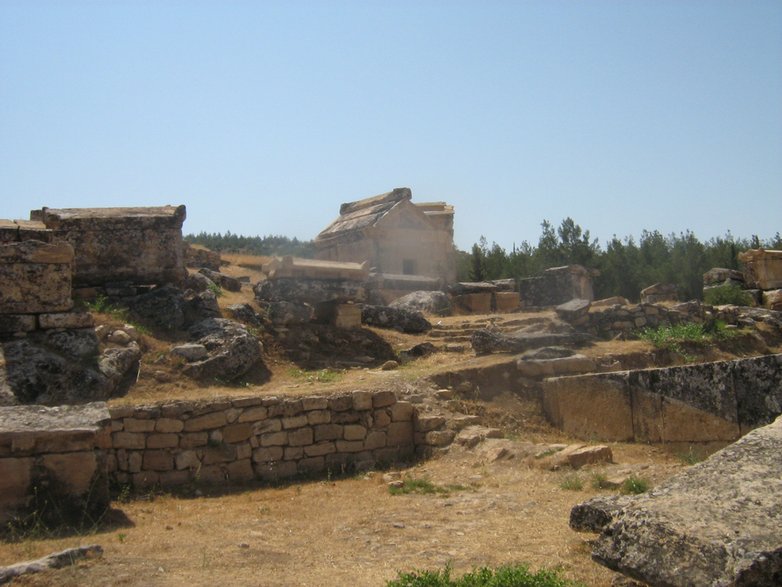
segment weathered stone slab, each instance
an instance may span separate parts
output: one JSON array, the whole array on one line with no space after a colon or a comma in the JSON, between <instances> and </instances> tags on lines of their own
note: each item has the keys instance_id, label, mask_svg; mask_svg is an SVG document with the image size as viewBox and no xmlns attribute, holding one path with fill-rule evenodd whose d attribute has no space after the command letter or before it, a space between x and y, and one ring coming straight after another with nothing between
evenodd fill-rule
<instances>
[{"instance_id":1,"label":"weathered stone slab","mask_svg":"<svg viewBox=\"0 0 782 587\"><path fill-rule=\"evenodd\" d=\"M744 275L746 283L749 288L757 288L763 290L768 290L782 288L782 251L757 249L753 249L740 253L738 257L740 261L744 264Z\"/></svg>"},{"instance_id":2,"label":"weathered stone slab","mask_svg":"<svg viewBox=\"0 0 782 587\"><path fill-rule=\"evenodd\" d=\"M653 585L776 585L782 573L782 540L779 499L782 494L782 417L773 423L751 432L738 441L645 494L631 498L620 509L604 508L604 518L593 525L604 527L592 553L596 561L612 569Z\"/></svg>"},{"instance_id":3,"label":"weathered stone slab","mask_svg":"<svg viewBox=\"0 0 782 587\"><path fill-rule=\"evenodd\" d=\"M62 312L60 313L48 313L40 314L38 318L40 328L45 329L54 329L58 328L69 329L75 329L90 328L94 327L94 318L90 313L84 312Z\"/></svg>"},{"instance_id":4,"label":"weathered stone slab","mask_svg":"<svg viewBox=\"0 0 782 587\"><path fill-rule=\"evenodd\" d=\"M361 314L361 319L364 324L381 328L390 328L407 333L421 333L426 332L431 329L431 325L421 312L386 306L382 306L364 305Z\"/></svg>"},{"instance_id":5,"label":"weathered stone slab","mask_svg":"<svg viewBox=\"0 0 782 587\"><path fill-rule=\"evenodd\" d=\"M260 301L277 302L291 302L304 303L313 305L326 302L337 302L341 303L354 302L363 302L366 298L365 283L360 281L328 279L312 279L292 278L284 277L260 282L254 288L255 297Z\"/></svg>"}]
</instances>

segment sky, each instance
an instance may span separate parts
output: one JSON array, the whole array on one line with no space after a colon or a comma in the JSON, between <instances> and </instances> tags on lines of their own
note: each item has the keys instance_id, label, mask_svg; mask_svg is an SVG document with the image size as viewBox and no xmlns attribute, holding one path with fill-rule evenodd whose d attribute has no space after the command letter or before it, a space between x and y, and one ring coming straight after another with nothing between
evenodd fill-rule
<instances>
[{"instance_id":1,"label":"sky","mask_svg":"<svg viewBox=\"0 0 782 587\"><path fill-rule=\"evenodd\" d=\"M540 0L462 0L154 1L0 0L0 218L25 218L36 208L187 205L184 233L215 232L313 238L338 215L339 204L410 186L414 202L445 201L455 206L455 243L466 251L482 236L508 250L525 240L536 245L543 219L556 225L569 216L603 245L613 236L638 238L644 229L670 234L691 230L702 240L724 235L769 238L782 229L782 3L778 0Z\"/></svg>"}]
</instances>

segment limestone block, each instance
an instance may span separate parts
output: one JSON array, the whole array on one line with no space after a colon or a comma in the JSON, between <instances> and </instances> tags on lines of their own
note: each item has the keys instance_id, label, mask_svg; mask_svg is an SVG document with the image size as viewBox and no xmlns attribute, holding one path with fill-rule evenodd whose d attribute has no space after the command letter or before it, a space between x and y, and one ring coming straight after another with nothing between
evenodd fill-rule
<instances>
[{"instance_id":1,"label":"limestone block","mask_svg":"<svg viewBox=\"0 0 782 587\"><path fill-rule=\"evenodd\" d=\"M260 437L260 442L262 447L275 446L282 446L287 445L288 441L288 435L289 433L285 431L275 432L262 434Z\"/></svg>"},{"instance_id":2,"label":"limestone block","mask_svg":"<svg viewBox=\"0 0 782 587\"><path fill-rule=\"evenodd\" d=\"M81 496L89 493L97 473L99 464L95 452L90 451L72 453L43 455L40 461L48 476L64 484L70 495Z\"/></svg>"},{"instance_id":3,"label":"limestone block","mask_svg":"<svg viewBox=\"0 0 782 587\"><path fill-rule=\"evenodd\" d=\"M367 391L354 391L352 394L352 406L354 410L359 411L370 410L373 406L373 397L371 392Z\"/></svg>"},{"instance_id":4,"label":"limestone block","mask_svg":"<svg viewBox=\"0 0 782 587\"><path fill-rule=\"evenodd\" d=\"M634 436L631 403L627 372L617 372L597 376L587 375L551 378L543 381L543 406L545 415L550 422L572 436L585 439L598 438L605 440L624 441L632 440Z\"/></svg>"},{"instance_id":5,"label":"limestone block","mask_svg":"<svg viewBox=\"0 0 782 587\"><path fill-rule=\"evenodd\" d=\"M222 431L223 435L223 442L232 443L237 443L249 439L252 433L252 426L248 423L239 423L226 426Z\"/></svg>"},{"instance_id":6,"label":"limestone block","mask_svg":"<svg viewBox=\"0 0 782 587\"><path fill-rule=\"evenodd\" d=\"M48 313L40 314L38 318L40 328L45 329L64 328L69 329L90 328L94 327L94 320L92 314L85 312L61 312L59 313Z\"/></svg>"},{"instance_id":7,"label":"limestone block","mask_svg":"<svg viewBox=\"0 0 782 587\"><path fill-rule=\"evenodd\" d=\"M363 441L359 440L352 441L344 440L336 440L336 446L337 452L342 453L353 453L358 452L364 450L364 445Z\"/></svg>"},{"instance_id":8,"label":"limestone block","mask_svg":"<svg viewBox=\"0 0 782 587\"><path fill-rule=\"evenodd\" d=\"M184 424L184 431L189 432L208 430L218 428L226 424L226 415L224 411L217 411L186 420Z\"/></svg>"},{"instance_id":9,"label":"limestone block","mask_svg":"<svg viewBox=\"0 0 782 587\"><path fill-rule=\"evenodd\" d=\"M240 459L227 465L226 467L228 479L233 482L246 482L252 480L255 476L250 459Z\"/></svg>"},{"instance_id":10,"label":"limestone block","mask_svg":"<svg viewBox=\"0 0 782 587\"><path fill-rule=\"evenodd\" d=\"M176 448L179 442L179 438L177 434L171 433L160 433L156 434L152 434L148 435L146 445L148 449Z\"/></svg>"},{"instance_id":11,"label":"limestone block","mask_svg":"<svg viewBox=\"0 0 782 587\"><path fill-rule=\"evenodd\" d=\"M364 440L364 448L367 450L374 450L385 447L387 443L385 431L377 430L370 430Z\"/></svg>"},{"instance_id":12,"label":"limestone block","mask_svg":"<svg viewBox=\"0 0 782 587\"><path fill-rule=\"evenodd\" d=\"M262 406L246 407L236 421L240 423L249 422L255 422L263 420L267 417L268 409Z\"/></svg>"},{"instance_id":13,"label":"limestone block","mask_svg":"<svg viewBox=\"0 0 782 587\"><path fill-rule=\"evenodd\" d=\"M304 428L299 428L288 432L288 442L290 446L301 446L313 444L313 432L312 428L306 427Z\"/></svg>"},{"instance_id":14,"label":"limestone block","mask_svg":"<svg viewBox=\"0 0 782 587\"><path fill-rule=\"evenodd\" d=\"M0 245L0 314L24 314L54 312L67 312L73 305L71 294L72 283L71 266L73 259L73 249L67 244L49 244L38 241L31 240L20 242Z\"/></svg>"},{"instance_id":15,"label":"limestone block","mask_svg":"<svg viewBox=\"0 0 782 587\"><path fill-rule=\"evenodd\" d=\"M409 444L413 444L413 422L393 422L388 426L387 433L387 446L397 446Z\"/></svg>"},{"instance_id":16,"label":"limestone block","mask_svg":"<svg viewBox=\"0 0 782 587\"><path fill-rule=\"evenodd\" d=\"M252 460L257 463L272 462L278 461L282 459L284 454L284 449L280 446L272 446L268 447L256 448L253 452Z\"/></svg>"},{"instance_id":17,"label":"limestone block","mask_svg":"<svg viewBox=\"0 0 782 587\"><path fill-rule=\"evenodd\" d=\"M155 431L162 433L177 433L182 431L184 427L184 424L181 420L169 418L160 418L155 421Z\"/></svg>"},{"instance_id":18,"label":"limestone block","mask_svg":"<svg viewBox=\"0 0 782 587\"><path fill-rule=\"evenodd\" d=\"M224 444L220 444L217 446L207 446L203 451L202 461L204 465L210 465L218 463L225 463L234 461L236 458L237 449L234 445Z\"/></svg>"},{"instance_id":19,"label":"limestone block","mask_svg":"<svg viewBox=\"0 0 782 587\"><path fill-rule=\"evenodd\" d=\"M307 413L307 423L311 425L328 424L331 420L331 411L325 410L319 410L311 411Z\"/></svg>"},{"instance_id":20,"label":"limestone block","mask_svg":"<svg viewBox=\"0 0 782 587\"><path fill-rule=\"evenodd\" d=\"M412 403L404 401L400 401L390 406L390 413L392 421L409 421L413 419L413 415L415 410Z\"/></svg>"},{"instance_id":21,"label":"limestone block","mask_svg":"<svg viewBox=\"0 0 782 587\"><path fill-rule=\"evenodd\" d=\"M314 426L314 441L318 442L326 440L334 440L343 438L343 426L336 424L325 424Z\"/></svg>"},{"instance_id":22,"label":"limestone block","mask_svg":"<svg viewBox=\"0 0 782 587\"><path fill-rule=\"evenodd\" d=\"M419 432L426 432L436 430L443 427L445 424L445 419L443 416L431 415L418 415L415 419L415 430Z\"/></svg>"},{"instance_id":23,"label":"limestone block","mask_svg":"<svg viewBox=\"0 0 782 587\"><path fill-rule=\"evenodd\" d=\"M358 440L362 440L367 436L367 431L365 427L360 425L354 424L344 425L343 434L343 439L349 441Z\"/></svg>"},{"instance_id":24,"label":"limestone block","mask_svg":"<svg viewBox=\"0 0 782 587\"><path fill-rule=\"evenodd\" d=\"M304 454L308 457L326 456L324 455L335 453L337 450L335 443L331 441L328 441L304 447Z\"/></svg>"},{"instance_id":25,"label":"limestone block","mask_svg":"<svg viewBox=\"0 0 782 587\"><path fill-rule=\"evenodd\" d=\"M13 514L16 509L25 505L30 488L32 466L35 461L31 458L0 458L0 523L8 520Z\"/></svg>"},{"instance_id":26,"label":"limestone block","mask_svg":"<svg viewBox=\"0 0 782 587\"><path fill-rule=\"evenodd\" d=\"M349 410L353 407L353 399L351 395L342 395L329 398L329 409L334 412L339 412Z\"/></svg>"},{"instance_id":27,"label":"limestone block","mask_svg":"<svg viewBox=\"0 0 782 587\"><path fill-rule=\"evenodd\" d=\"M141 420L133 418L125 418L123 424L123 430L127 432L152 432L155 428L155 420Z\"/></svg>"},{"instance_id":28,"label":"limestone block","mask_svg":"<svg viewBox=\"0 0 782 587\"><path fill-rule=\"evenodd\" d=\"M282 418L282 425L283 429L291 429L300 428L308 424L308 420L307 415L302 414L297 416Z\"/></svg>"},{"instance_id":29,"label":"limestone block","mask_svg":"<svg viewBox=\"0 0 782 587\"><path fill-rule=\"evenodd\" d=\"M208 433L204 432L198 432L196 433L185 433L180 435L180 448L187 449L206 446L208 442Z\"/></svg>"},{"instance_id":30,"label":"limestone block","mask_svg":"<svg viewBox=\"0 0 782 587\"><path fill-rule=\"evenodd\" d=\"M495 307L497 312L513 312L519 310L521 305L520 297L518 292L513 292L509 291L507 292L499 291L494 294Z\"/></svg>"},{"instance_id":31,"label":"limestone block","mask_svg":"<svg viewBox=\"0 0 782 587\"><path fill-rule=\"evenodd\" d=\"M171 471L174 467L174 460L170 451L166 450L145 450L143 457L142 469L146 471L150 470L157 471Z\"/></svg>"},{"instance_id":32,"label":"limestone block","mask_svg":"<svg viewBox=\"0 0 782 587\"><path fill-rule=\"evenodd\" d=\"M135 433L122 431L120 432L116 432L112 434L112 444L115 449L123 448L130 449L142 449L146 447L146 435L143 433Z\"/></svg>"},{"instance_id":33,"label":"limestone block","mask_svg":"<svg viewBox=\"0 0 782 587\"><path fill-rule=\"evenodd\" d=\"M763 290L768 290L782 288L782 251L755 249L740 253L738 258L744 265L744 275L748 288L757 288Z\"/></svg>"},{"instance_id":34,"label":"limestone block","mask_svg":"<svg viewBox=\"0 0 782 587\"><path fill-rule=\"evenodd\" d=\"M175 464L177 470L192 469L197 469L200 465L200 461L197 452L194 450L186 450L179 453L175 456Z\"/></svg>"},{"instance_id":35,"label":"limestone block","mask_svg":"<svg viewBox=\"0 0 782 587\"><path fill-rule=\"evenodd\" d=\"M397 402L396 394L392 391L379 391L374 394L373 399L373 406L375 409L390 406Z\"/></svg>"},{"instance_id":36,"label":"limestone block","mask_svg":"<svg viewBox=\"0 0 782 587\"><path fill-rule=\"evenodd\" d=\"M300 446L290 447L284 447L284 452L283 459L287 461L296 461L304 457L304 447Z\"/></svg>"},{"instance_id":37,"label":"limestone block","mask_svg":"<svg viewBox=\"0 0 782 587\"><path fill-rule=\"evenodd\" d=\"M764 307L773 310L778 311L782 311L782 289L774 289L776 290L763 291L762 296L762 302Z\"/></svg>"}]
</instances>

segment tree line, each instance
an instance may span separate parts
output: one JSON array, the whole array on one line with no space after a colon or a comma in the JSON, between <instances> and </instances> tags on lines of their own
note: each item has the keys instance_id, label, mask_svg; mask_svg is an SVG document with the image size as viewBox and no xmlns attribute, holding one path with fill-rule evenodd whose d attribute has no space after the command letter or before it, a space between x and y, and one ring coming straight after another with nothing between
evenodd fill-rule
<instances>
[{"instance_id":1,"label":"tree line","mask_svg":"<svg viewBox=\"0 0 782 587\"><path fill-rule=\"evenodd\" d=\"M577 263L596 272L593 284L596 298L620 295L637 302L642 289L657 282L677 284L683 299L700 299L702 295L702 274L715 266L739 270L738 253L751 248L782 249L782 237L778 231L772 239L763 240L755 235L749 238L735 238L731 233L702 242L692 232L664 235L658 231L643 231L637 242L632 236L621 239L615 236L603 247L571 218L567 216L557 228L547 220L543 220L537 246L524 241L507 251L495 242L490 245L483 235L469 252L457 251L457 278L461 281L478 281L508 278L522 278L537 275L548 268ZM250 237L228 233L204 233L185 235L185 242L199 244L217 252L233 252L269 256L292 255L302 257L313 257L315 248L313 242L276 235Z\"/></svg>"},{"instance_id":2,"label":"tree line","mask_svg":"<svg viewBox=\"0 0 782 587\"><path fill-rule=\"evenodd\" d=\"M184 240L189 243L202 245L213 251L251 254L263 256L279 256L290 255L308 258L314 255L314 245L312 241L301 241L296 238L290 238L279 235L255 236L250 237L234 234L229 231L224 234L220 233L207 233L203 231L197 234L185 235Z\"/></svg>"},{"instance_id":3,"label":"tree line","mask_svg":"<svg viewBox=\"0 0 782 587\"><path fill-rule=\"evenodd\" d=\"M596 298L620 295L637 302L641 290L657 282L676 284L683 299L700 299L702 295L702 275L714 266L740 270L738 253L751 248L782 249L782 237L778 231L772 239L762 240L754 234L750 239L734 237L731 233L702 242L690 231L665 236L658 231L643 231L637 242L632 236L621 239L615 236L603 247L569 216L556 228L546 219L541 224L542 231L536 246L524 241L509 252L494 242L489 246L485 236L475 243L469 253L458 252L458 279L469 281L476 281L534 276L551 267L573 264L578 264L595 271L593 283Z\"/></svg>"}]
</instances>

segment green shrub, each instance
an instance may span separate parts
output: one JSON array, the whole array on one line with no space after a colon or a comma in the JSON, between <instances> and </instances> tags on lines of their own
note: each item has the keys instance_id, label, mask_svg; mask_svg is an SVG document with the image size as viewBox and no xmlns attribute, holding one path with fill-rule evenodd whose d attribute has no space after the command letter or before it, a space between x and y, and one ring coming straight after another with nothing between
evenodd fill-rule
<instances>
[{"instance_id":1,"label":"green shrub","mask_svg":"<svg viewBox=\"0 0 782 587\"><path fill-rule=\"evenodd\" d=\"M596 472L591 475L591 484L592 488L598 490L603 489L607 489L611 488L606 475L602 473Z\"/></svg>"},{"instance_id":2,"label":"green shrub","mask_svg":"<svg viewBox=\"0 0 782 587\"><path fill-rule=\"evenodd\" d=\"M398 573L398 578L388 582L386 587L578 587L582 584L562 578L560 571L554 570L542 569L534 573L529 570L529 566L524 564L503 565L494 569L483 567L476 569L457 578L451 578L451 567L449 563L443 570L427 571L415 571L408 573Z\"/></svg>"},{"instance_id":3,"label":"green shrub","mask_svg":"<svg viewBox=\"0 0 782 587\"><path fill-rule=\"evenodd\" d=\"M739 286L734 284L728 284L720 286L705 289L703 295L704 303L714 306L730 304L740 306L748 306L752 304L752 296L746 291Z\"/></svg>"},{"instance_id":4,"label":"green shrub","mask_svg":"<svg viewBox=\"0 0 782 587\"><path fill-rule=\"evenodd\" d=\"M447 495L454 491L461 491L466 489L464 486L456 484L443 486L439 486L426 479L419 479L409 478L404 480L400 487L389 486L389 492L393 495L401 495L414 493L419 494L436 494Z\"/></svg>"},{"instance_id":5,"label":"green shrub","mask_svg":"<svg viewBox=\"0 0 782 587\"><path fill-rule=\"evenodd\" d=\"M577 474L572 474L567 476L562 480L560 484L560 488L566 490L578 491L582 490L583 486L583 481Z\"/></svg>"},{"instance_id":6,"label":"green shrub","mask_svg":"<svg viewBox=\"0 0 782 587\"><path fill-rule=\"evenodd\" d=\"M650 486L648 480L632 475L626 479L625 479L621 487L621 493L635 495L647 492Z\"/></svg>"}]
</instances>

